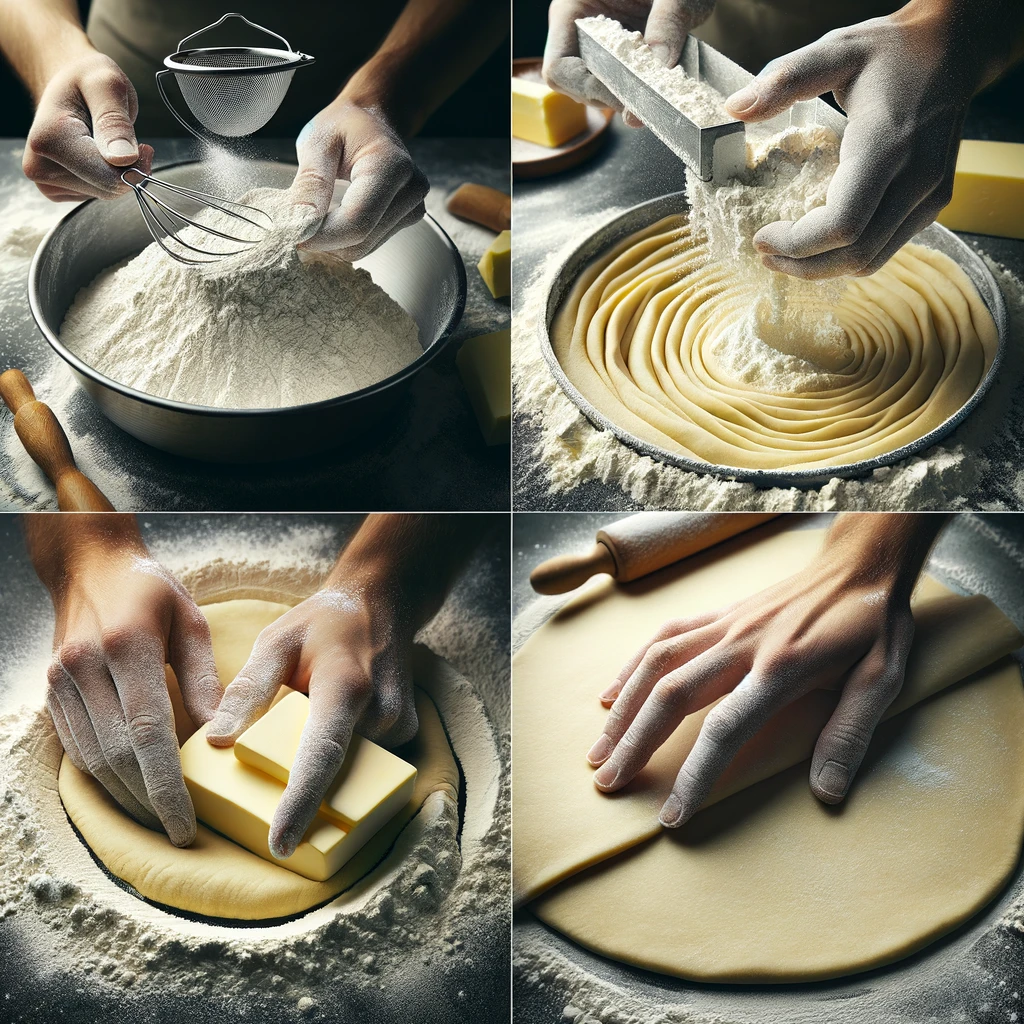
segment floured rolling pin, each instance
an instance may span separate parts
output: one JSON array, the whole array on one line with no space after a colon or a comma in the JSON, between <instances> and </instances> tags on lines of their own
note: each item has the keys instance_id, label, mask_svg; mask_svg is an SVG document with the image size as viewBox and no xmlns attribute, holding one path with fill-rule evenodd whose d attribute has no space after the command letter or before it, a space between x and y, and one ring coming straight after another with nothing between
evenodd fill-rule
<instances>
[{"instance_id":1,"label":"floured rolling pin","mask_svg":"<svg viewBox=\"0 0 1024 1024\"><path fill-rule=\"evenodd\" d=\"M496 189L476 184L466 183L459 186L448 199L446 208L452 215L474 222L497 232L511 229L511 200L510 196Z\"/></svg>"},{"instance_id":2,"label":"floured rolling pin","mask_svg":"<svg viewBox=\"0 0 1024 1024\"><path fill-rule=\"evenodd\" d=\"M51 409L37 399L29 382L22 372L16 369L9 369L0 376L0 396L14 415L15 429L27 452L54 485L57 493L58 507L61 511L114 511L113 506L98 488L77 468L66 434Z\"/></svg>"},{"instance_id":3,"label":"floured rolling pin","mask_svg":"<svg viewBox=\"0 0 1024 1024\"><path fill-rule=\"evenodd\" d=\"M556 556L535 567L530 577L532 588L539 593L549 595L565 593L580 586L595 574L607 573L621 583L637 579L748 530L775 517L778 513L718 513L646 512L624 518L598 531L594 548L588 553Z\"/></svg>"}]
</instances>

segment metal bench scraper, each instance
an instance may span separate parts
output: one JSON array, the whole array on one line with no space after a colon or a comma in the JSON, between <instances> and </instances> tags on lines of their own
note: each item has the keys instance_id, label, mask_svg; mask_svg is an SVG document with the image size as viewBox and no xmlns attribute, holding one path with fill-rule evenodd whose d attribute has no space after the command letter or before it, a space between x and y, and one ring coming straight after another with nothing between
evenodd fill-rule
<instances>
[{"instance_id":1,"label":"metal bench scraper","mask_svg":"<svg viewBox=\"0 0 1024 1024\"><path fill-rule=\"evenodd\" d=\"M577 20L576 24L580 55L588 69L674 153L704 181L724 182L736 177L746 167L746 125L740 120L727 120L720 124L701 128L658 91L645 82ZM725 98L751 82L754 76L706 43L691 35L686 40L679 63L684 73L711 86ZM842 137L846 122L845 116L820 99L796 102L789 111L759 124L758 129L774 132L789 126L819 124L829 127Z\"/></svg>"}]
</instances>

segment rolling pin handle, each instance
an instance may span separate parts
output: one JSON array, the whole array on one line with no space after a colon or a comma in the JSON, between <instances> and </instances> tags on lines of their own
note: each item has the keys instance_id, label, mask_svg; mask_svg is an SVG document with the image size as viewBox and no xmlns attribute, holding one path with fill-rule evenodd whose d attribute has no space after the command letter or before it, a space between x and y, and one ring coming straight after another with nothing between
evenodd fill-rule
<instances>
[{"instance_id":1,"label":"rolling pin handle","mask_svg":"<svg viewBox=\"0 0 1024 1024\"><path fill-rule=\"evenodd\" d=\"M16 414L23 405L35 401L36 397L30 383L20 370L12 368L0 375L0 396L12 413Z\"/></svg>"},{"instance_id":2,"label":"rolling pin handle","mask_svg":"<svg viewBox=\"0 0 1024 1024\"><path fill-rule=\"evenodd\" d=\"M562 594L581 586L594 575L601 573L616 574L616 566L610 551L603 543L598 542L590 552L584 555L577 554L557 556L546 561L535 568L531 574L530 581L533 588L537 593L548 595Z\"/></svg>"},{"instance_id":3,"label":"rolling pin handle","mask_svg":"<svg viewBox=\"0 0 1024 1024\"><path fill-rule=\"evenodd\" d=\"M497 232L510 229L511 225L511 200L509 195L493 188L477 184L465 183L457 188L447 201L446 208L453 215L479 224Z\"/></svg>"}]
</instances>

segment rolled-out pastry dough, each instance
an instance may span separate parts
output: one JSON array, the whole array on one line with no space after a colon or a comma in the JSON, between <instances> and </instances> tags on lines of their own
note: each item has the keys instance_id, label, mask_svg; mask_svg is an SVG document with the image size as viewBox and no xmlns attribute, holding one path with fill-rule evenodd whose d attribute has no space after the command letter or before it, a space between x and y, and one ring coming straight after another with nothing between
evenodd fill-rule
<instances>
[{"instance_id":1,"label":"rolled-out pastry dough","mask_svg":"<svg viewBox=\"0 0 1024 1024\"><path fill-rule=\"evenodd\" d=\"M515 903L523 904L572 874L661 833L657 815L696 737L708 709L687 717L629 786L612 796L597 791L585 755L602 730L606 713L597 695L664 621L721 607L773 585L805 566L822 546L825 530L786 531L782 523L759 528L633 583L596 582L576 596L525 642L514 657L513 888ZM986 598L957 596L930 577L923 577L914 593L915 638L903 690L888 712L890 716L981 669L1020 646L1023 638L1014 625ZM838 692L817 690L785 707L743 749L712 791L709 802L714 802L810 757L817 737L838 700Z\"/></svg>"},{"instance_id":2,"label":"rolled-out pastry dough","mask_svg":"<svg viewBox=\"0 0 1024 1024\"><path fill-rule=\"evenodd\" d=\"M743 749L700 812L681 830L662 830L656 816L699 729L704 714L689 716L630 786L612 797L597 791L585 755L607 715L596 695L663 621L721 606L770 586L805 566L820 548L825 531L785 531L773 523L631 584L594 583L527 639L514 658L513 890L542 920L594 951L646 968L697 980L723 982L782 982L827 978L872 968L906 955L964 921L993 897L1014 869L1024 831L1024 692L1018 667L1004 658L1023 641L1017 629L985 598L962 598L925 576L912 601L917 627L905 687L873 741L866 761L843 805L828 808L815 799L808 786L808 761L818 732L835 704L835 692L817 691L785 708Z\"/></svg>"},{"instance_id":3,"label":"rolled-out pastry dough","mask_svg":"<svg viewBox=\"0 0 1024 1024\"><path fill-rule=\"evenodd\" d=\"M996 352L999 333L971 280L947 255L908 243L877 274L851 280L837 308L821 308L821 318L833 312L849 341L849 359L844 365L816 375L813 389L793 390L750 374L752 360L727 349L740 341L722 342L760 299L729 261L709 260L705 244L693 239L685 216L671 216L625 239L586 267L559 308L549 331L554 354L570 382L607 420L645 442L690 459L744 469L818 468L852 463L893 451L925 435L954 414L975 391ZM813 323L818 310L803 311Z\"/></svg>"},{"instance_id":4,"label":"rolled-out pastry dough","mask_svg":"<svg viewBox=\"0 0 1024 1024\"><path fill-rule=\"evenodd\" d=\"M796 982L834 977L870 969L906 956L956 927L989 902L1014 872L1024 828L1024 695L1019 667L1005 659L976 678L946 690L881 725L848 799L836 808L823 805L809 791L806 762L747 789L698 814L690 823L570 879L536 901L532 908L543 921L596 952L645 968L696 980L733 983Z\"/></svg>"},{"instance_id":5,"label":"rolled-out pastry dough","mask_svg":"<svg viewBox=\"0 0 1024 1024\"><path fill-rule=\"evenodd\" d=\"M74 767L65 754L61 763L58 786L67 814L90 848L112 874L133 886L144 898L204 916L250 920L276 918L299 913L337 896L374 868L384 858L400 832L432 793L456 802L459 784L458 770L436 708L423 689L416 688L416 704L420 725L416 738L395 752L418 767L418 777L412 800L344 867L325 882L315 882L260 858L199 823L195 843L184 850L173 847L164 834L147 829L128 816L97 781ZM221 683L227 685L246 661L259 631L289 609L287 605L255 600L235 600L201 607L210 625L215 658ZM167 670L179 743L195 730L183 710L173 675ZM418 649L415 664L416 681L426 682L437 659L424 649Z\"/></svg>"}]
</instances>

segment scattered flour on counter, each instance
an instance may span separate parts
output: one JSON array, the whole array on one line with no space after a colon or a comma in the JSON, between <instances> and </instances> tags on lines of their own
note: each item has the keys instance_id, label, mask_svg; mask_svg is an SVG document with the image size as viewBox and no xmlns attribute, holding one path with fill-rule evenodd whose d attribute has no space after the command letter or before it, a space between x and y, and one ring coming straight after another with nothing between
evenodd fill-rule
<instances>
[{"instance_id":1,"label":"scattered flour on counter","mask_svg":"<svg viewBox=\"0 0 1024 1024\"><path fill-rule=\"evenodd\" d=\"M326 400L366 387L397 373L422 353L416 322L363 271L328 255L300 252L294 247L310 227L283 190L262 188L243 194L241 201L270 213L276 225L256 247L210 266L194 267L171 260L155 242L132 259L104 271L76 297L61 326L60 340L82 359L108 377L146 393L187 403L226 409L279 408ZM237 232L240 225L225 214L207 211L210 226ZM188 227L188 242L210 245L210 237Z\"/></svg>"},{"instance_id":2,"label":"scattered flour on counter","mask_svg":"<svg viewBox=\"0 0 1024 1024\"><path fill-rule=\"evenodd\" d=\"M1008 344L1001 372L984 400L957 431L922 454L858 479L835 478L816 490L759 487L678 469L631 450L609 432L596 429L561 390L546 364L539 345L551 283L562 263L583 238L621 211L610 210L573 223L573 237L559 246L553 231L550 253L532 272L513 320L513 374L517 413L537 430L531 449L517 455L526 472L542 477L542 485L550 494L567 494L591 480L617 487L638 507L658 509L801 511L856 510L1018 510L1024 505L1024 344L1024 285L1006 269L986 259L1005 297L1010 323Z\"/></svg>"},{"instance_id":3,"label":"scattered flour on counter","mask_svg":"<svg viewBox=\"0 0 1024 1024\"><path fill-rule=\"evenodd\" d=\"M233 1012L260 1014L269 1006L276 1021L291 1006L302 1019L333 1020L339 990L360 993L363 1007L383 1006L378 1019L393 1019L399 1008L413 1020L436 1019L437 1007L421 1000L444 1000L445 984L463 988L474 975L474 956L484 957L509 926L508 850L509 846L508 723L487 720L479 699L501 680L487 680L475 687L452 673L437 703L467 781L461 821L452 800L431 797L398 839L396 856L338 899L291 922L267 927L227 927L180 917L144 903L114 885L96 865L69 826L55 787L61 749L43 704L51 624L43 622L34 638L19 637L24 650L0 682L0 862L0 915L15 932L30 971L44 979L51 970L79 985L119 993L125 1002L143 1006L145 998L163 994L229 1001ZM309 593L329 567L329 533L321 526L293 528L269 548L242 529L203 539L194 551L184 542L166 542L153 550L200 601L243 596L298 598ZM465 637L481 634L469 620L480 614L462 603L435 630L436 639L456 650Z\"/></svg>"}]
</instances>

